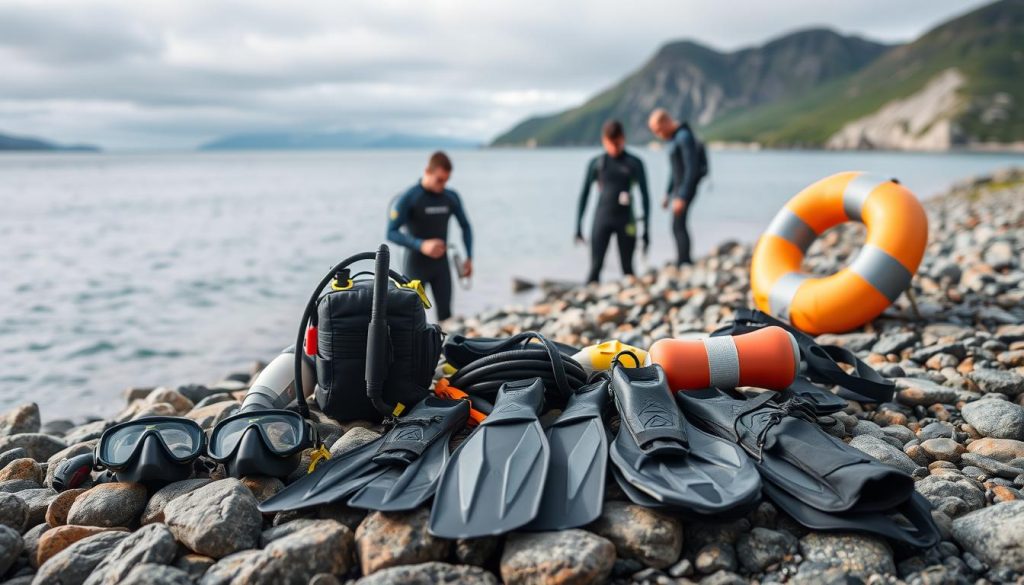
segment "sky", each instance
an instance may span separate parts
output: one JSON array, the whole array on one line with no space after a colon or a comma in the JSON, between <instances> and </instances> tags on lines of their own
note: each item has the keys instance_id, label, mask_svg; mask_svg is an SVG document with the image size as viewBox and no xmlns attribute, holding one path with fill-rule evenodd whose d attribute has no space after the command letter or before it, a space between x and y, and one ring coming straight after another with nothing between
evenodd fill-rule
<instances>
[{"instance_id":1,"label":"sky","mask_svg":"<svg viewBox=\"0 0 1024 585\"><path fill-rule=\"evenodd\" d=\"M0 132L44 137L66 143L86 142L112 149L188 149L225 134L246 132L355 130L450 136L486 142L528 115L555 111L578 104L637 68L667 40L692 39L724 51L754 45L798 29L820 25L890 43L908 41L949 18L986 3L981 0L860 0L853 2L735 0L714 2L702 0L429 0L425 1L369 0L131 0L0 0Z\"/></svg>"}]
</instances>

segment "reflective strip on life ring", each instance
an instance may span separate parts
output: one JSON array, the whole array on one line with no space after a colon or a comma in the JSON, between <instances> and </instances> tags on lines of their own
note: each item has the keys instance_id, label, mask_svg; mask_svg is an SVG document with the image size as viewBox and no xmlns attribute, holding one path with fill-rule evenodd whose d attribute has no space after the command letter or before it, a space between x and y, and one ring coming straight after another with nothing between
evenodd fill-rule
<instances>
[{"instance_id":1,"label":"reflective strip on life ring","mask_svg":"<svg viewBox=\"0 0 1024 585\"><path fill-rule=\"evenodd\" d=\"M875 318L907 288L922 259L927 242L927 217L921 204L912 193L893 179L870 173L845 172L823 179L800 192L778 213L756 245L751 263L751 285L757 307L777 317L789 320L796 327L809 333L841 332L856 328ZM847 221L860 221L867 227L867 241L848 267L828 277L818 277L799 271L806 251L817 237L828 229Z\"/></svg>"}]
</instances>

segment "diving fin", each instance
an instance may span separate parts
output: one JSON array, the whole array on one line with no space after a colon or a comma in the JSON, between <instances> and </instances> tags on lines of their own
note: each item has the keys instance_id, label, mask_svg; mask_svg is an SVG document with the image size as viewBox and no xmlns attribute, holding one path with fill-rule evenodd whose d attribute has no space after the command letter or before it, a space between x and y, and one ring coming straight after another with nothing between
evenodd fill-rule
<instances>
[{"instance_id":1,"label":"diving fin","mask_svg":"<svg viewBox=\"0 0 1024 585\"><path fill-rule=\"evenodd\" d=\"M449 442L452 435L466 426L471 404L465 400L445 400L429 396L414 407L402 421L403 427L401 432L391 431L373 458L374 463L386 467L386 471L371 479L349 499L348 505L355 508L394 512L414 509L434 495L441 472L449 459Z\"/></svg>"},{"instance_id":2,"label":"diving fin","mask_svg":"<svg viewBox=\"0 0 1024 585\"><path fill-rule=\"evenodd\" d=\"M524 529L541 531L574 528L591 523L601 515L604 497L608 454L608 436L602 415L609 405L608 380L603 379L578 389L569 399L566 407L546 431L551 453L549 467L538 516Z\"/></svg>"},{"instance_id":3,"label":"diving fin","mask_svg":"<svg viewBox=\"0 0 1024 585\"><path fill-rule=\"evenodd\" d=\"M737 443L750 454L763 478L799 501L823 512L871 512L886 511L906 501L914 489L914 482L910 475L878 461L824 432L816 423L816 416L810 406L798 399L777 404L769 392L746 400L734 398L716 389L703 390L677 393L676 398L688 418L696 425L720 437Z\"/></svg>"},{"instance_id":4,"label":"diving fin","mask_svg":"<svg viewBox=\"0 0 1024 585\"><path fill-rule=\"evenodd\" d=\"M807 505L767 481L764 485L764 493L777 507L802 525L813 530L847 532L865 532L878 535L899 543L922 549L930 548L940 542L941 534L931 514L931 505L923 495L914 491L906 501L888 511L832 513L824 512Z\"/></svg>"},{"instance_id":5,"label":"diving fin","mask_svg":"<svg viewBox=\"0 0 1024 585\"><path fill-rule=\"evenodd\" d=\"M444 443L445 451L456 420L465 421L469 405L464 401L451 401L429 396L419 402L384 435L366 444L347 451L340 456L323 462L311 473L297 480L261 504L260 511L264 513L298 509L337 502L354 494L381 476L393 471L397 464L409 466L429 451L433 457L440 456L440 452L428 449L435 443ZM429 486L418 485L416 490L411 490L410 499L422 497L424 502L432 492L423 497L423 493ZM403 505L409 500L401 498Z\"/></svg>"},{"instance_id":6,"label":"diving fin","mask_svg":"<svg viewBox=\"0 0 1024 585\"><path fill-rule=\"evenodd\" d=\"M524 526L537 517L549 468L550 449L538 416L544 397L544 384L538 377L528 380L504 383L499 389L492 413L470 434L454 453L442 473L432 509L429 530L433 535L449 539L478 537L501 534Z\"/></svg>"},{"instance_id":7,"label":"diving fin","mask_svg":"<svg viewBox=\"0 0 1024 585\"><path fill-rule=\"evenodd\" d=\"M621 478L631 486L666 507L678 508L702 514L716 514L752 504L760 495L760 478L752 463L738 446L700 430L687 422L673 399L664 371L659 365L628 369L617 364L613 366L611 386L620 418L619 431L609 449L611 460Z\"/></svg>"}]
</instances>

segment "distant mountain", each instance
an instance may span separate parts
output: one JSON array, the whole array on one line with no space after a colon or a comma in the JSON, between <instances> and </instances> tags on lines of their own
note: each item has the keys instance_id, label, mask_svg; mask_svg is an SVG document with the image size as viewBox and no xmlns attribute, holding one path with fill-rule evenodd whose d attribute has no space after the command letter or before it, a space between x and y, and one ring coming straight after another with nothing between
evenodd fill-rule
<instances>
[{"instance_id":1,"label":"distant mountain","mask_svg":"<svg viewBox=\"0 0 1024 585\"><path fill-rule=\"evenodd\" d=\"M708 128L709 135L722 139L754 141L771 146L811 146L815 147L938 150L960 147L1024 145L1024 0L1004 0L988 5L936 27L913 42L890 50L877 60L850 77L816 89L793 100L765 106L719 120Z\"/></svg>"},{"instance_id":2,"label":"distant mountain","mask_svg":"<svg viewBox=\"0 0 1024 585\"><path fill-rule=\"evenodd\" d=\"M797 96L824 83L853 73L879 57L888 46L853 36L845 36L827 29L812 29L789 34L761 46L723 53L690 41L673 42L664 46L641 68L580 106L560 113L528 119L494 140L494 145L572 145L593 144L598 140L600 127L609 117L623 121L630 142L645 142L653 138L646 127L646 117L652 109L661 106L703 127L731 113Z\"/></svg>"},{"instance_id":3,"label":"distant mountain","mask_svg":"<svg viewBox=\"0 0 1024 585\"><path fill-rule=\"evenodd\" d=\"M16 136L0 134L0 151L65 151L88 152L98 152L100 148L92 145L62 145L38 138Z\"/></svg>"},{"instance_id":4,"label":"distant mountain","mask_svg":"<svg viewBox=\"0 0 1024 585\"><path fill-rule=\"evenodd\" d=\"M226 136L200 146L199 150L263 150L278 149L291 150L348 149L427 148L462 148L479 146L479 144L471 141L445 137L348 131L318 133L245 133Z\"/></svg>"},{"instance_id":5,"label":"distant mountain","mask_svg":"<svg viewBox=\"0 0 1024 585\"><path fill-rule=\"evenodd\" d=\"M496 145L553 145L596 144L603 120L614 116L624 122L631 142L645 142L651 138L645 127L646 115L658 105L685 117L698 126L704 139L757 143L772 147L854 148L936 150L964 147L1024 148L1024 0L1001 0L946 22L908 44L890 47L824 30L805 31L785 36L760 47L724 54L688 41L666 45L643 67L579 107L558 114L528 119L495 140Z\"/></svg>"}]
</instances>

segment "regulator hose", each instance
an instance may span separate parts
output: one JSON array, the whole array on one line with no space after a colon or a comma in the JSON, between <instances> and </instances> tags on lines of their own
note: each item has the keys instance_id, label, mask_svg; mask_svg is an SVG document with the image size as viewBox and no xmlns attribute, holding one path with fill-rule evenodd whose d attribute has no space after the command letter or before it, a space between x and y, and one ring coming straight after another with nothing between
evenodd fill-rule
<instances>
[{"instance_id":1,"label":"regulator hose","mask_svg":"<svg viewBox=\"0 0 1024 585\"><path fill-rule=\"evenodd\" d=\"M470 395L493 401L502 383L540 378L544 384L546 397L551 404L557 406L565 403L572 394L586 383L588 376L580 364L571 358L561 353L554 343L539 333L528 331L510 338L509 343L534 339L540 342L539 346L497 352L473 361L459 369L450 379L450 384Z\"/></svg>"}]
</instances>

